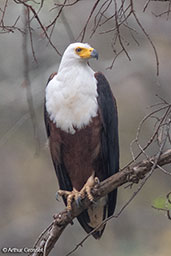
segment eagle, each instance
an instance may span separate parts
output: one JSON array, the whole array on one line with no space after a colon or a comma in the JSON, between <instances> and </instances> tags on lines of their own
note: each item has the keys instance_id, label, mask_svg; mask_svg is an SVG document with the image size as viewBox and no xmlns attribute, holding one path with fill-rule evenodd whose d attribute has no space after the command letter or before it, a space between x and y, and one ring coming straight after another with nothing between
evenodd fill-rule
<instances>
[{"instance_id":1,"label":"eagle","mask_svg":"<svg viewBox=\"0 0 171 256\"><path fill-rule=\"evenodd\" d=\"M79 42L70 44L66 49L62 57L59 67L58 72L51 75L48 81L45 92L44 117L51 155L55 171L57 176L60 189L58 192L62 197L69 212L72 208L72 201L75 200L79 205L85 193L92 202L91 206L85 210L77 217L79 222L87 233L94 232L93 233L94 238L98 239L102 236L105 226L105 224L98 229L93 231L103 220L113 214L116 206L117 191L116 189L96 202L93 202L93 197L91 191L94 185L104 180L119 171L119 152L118 129L118 118L116 101L113 95L109 84L104 75L100 72L94 72L91 68L88 62L90 58L94 58L98 59L98 52L88 44Z\"/></svg>"}]
</instances>

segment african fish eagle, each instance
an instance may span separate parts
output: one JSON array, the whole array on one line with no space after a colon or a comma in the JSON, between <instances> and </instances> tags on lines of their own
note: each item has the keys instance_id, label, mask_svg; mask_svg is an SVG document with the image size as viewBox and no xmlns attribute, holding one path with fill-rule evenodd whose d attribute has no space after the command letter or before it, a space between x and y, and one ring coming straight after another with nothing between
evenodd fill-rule
<instances>
[{"instance_id":1,"label":"african fish eagle","mask_svg":"<svg viewBox=\"0 0 171 256\"><path fill-rule=\"evenodd\" d=\"M99 72L95 72L89 67L88 60L91 58L98 58L98 52L88 44L80 43L72 43L66 49L62 57L58 72L51 75L47 84L45 95L45 110L44 115L47 134L49 141L50 150L52 159L58 180L60 189L59 193L63 198L68 210L71 210L73 200L79 201L86 193L89 199L93 201L91 193L92 184L95 179L101 181L118 172L119 168L118 122L116 102L111 90L108 82L103 74ZM111 216L114 212L116 203L117 191L116 189L95 203L92 203L89 209L85 210L78 216L78 220L86 232L89 233L107 217ZM105 227L104 225L92 234L96 239L101 237Z\"/></svg>"}]
</instances>

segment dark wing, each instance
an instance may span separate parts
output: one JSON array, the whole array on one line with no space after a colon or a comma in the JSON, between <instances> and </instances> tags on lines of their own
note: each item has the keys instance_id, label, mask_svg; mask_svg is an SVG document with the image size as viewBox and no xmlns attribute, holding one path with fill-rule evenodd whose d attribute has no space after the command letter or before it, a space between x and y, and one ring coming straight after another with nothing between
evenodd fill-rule
<instances>
[{"instance_id":1,"label":"dark wing","mask_svg":"<svg viewBox=\"0 0 171 256\"><path fill-rule=\"evenodd\" d=\"M94 75L97 80L98 102L99 107L103 125L103 128L101 136L102 150L103 163L106 173L106 178L114 174L119 171L119 150L118 127L118 119L116 101L113 95L108 82L103 74L99 72L95 73L96 74ZM108 216L111 216L114 212L116 204L117 193L117 189L114 190L114 191L108 194Z\"/></svg>"},{"instance_id":2,"label":"dark wing","mask_svg":"<svg viewBox=\"0 0 171 256\"><path fill-rule=\"evenodd\" d=\"M51 155L53 163L58 180L60 188L59 189L72 191L72 185L69 177L66 170L62 157L62 144L60 138L60 134L57 133L57 129L55 133L54 132L54 126L55 126L51 120L49 118L48 114L46 110L46 101L45 99L44 106L44 118L46 129L47 135L50 140L50 145ZM47 85L49 82L57 73L56 72L50 75ZM63 198L65 203L66 205L66 201L65 198ZM54 143L53 141L54 139Z\"/></svg>"},{"instance_id":3,"label":"dark wing","mask_svg":"<svg viewBox=\"0 0 171 256\"><path fill-rule=\"evenodd\" d=\"M118 121L116 101L113 95L108 82L102 73L98 72L99 73L95 73L95 78L97 79L98 103L101 121L102 122L101 141L101 148L100 153L98 156L98 162L102 164L96 169L97 173L95 175L101 179L99 180L104 180L115 173L119 171L119 152L118 129ZM108 203L107 208L105 205L103 210L104 214L103 219L107 218L106 217L106 209L107 211L107 217L111 216L114 212L116 204L117 190L115 190L108 194ZM91 232L93 229L89 224L89 216L86 210L78 217L80 223L87 233ZM105 224L102 229L95 231L92 235L97 239L101 237L103 233L105 226ZM97 206L98 208L98 203Z\"/></svg>"}]
</instances>

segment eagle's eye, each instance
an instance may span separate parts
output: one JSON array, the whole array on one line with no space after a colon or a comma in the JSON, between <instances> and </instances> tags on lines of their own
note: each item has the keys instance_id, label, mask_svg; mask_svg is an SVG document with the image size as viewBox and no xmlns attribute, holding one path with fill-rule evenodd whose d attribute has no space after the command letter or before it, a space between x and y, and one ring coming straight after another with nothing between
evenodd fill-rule
<instances>
[{"instance_id":1,"label":"eagle's eye","mask_svg":"<svg viewBox=\"0 0 171 256\"><path fill-rule=\"evenodd\" d=\"M76 47L76 52L79 52L77 53L81 52L82 49L79 47L77 49Z\"/></svg>"}]
</instances>

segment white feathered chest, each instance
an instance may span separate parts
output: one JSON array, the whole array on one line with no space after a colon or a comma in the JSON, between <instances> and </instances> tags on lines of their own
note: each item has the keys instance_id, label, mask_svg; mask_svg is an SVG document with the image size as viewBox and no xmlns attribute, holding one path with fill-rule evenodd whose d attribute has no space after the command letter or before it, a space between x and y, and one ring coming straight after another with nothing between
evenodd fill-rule
<instances>
[{"instance_id":1,"label":"white feathered chest","mask_svg":"<svg viewBox=\"0 0 171 256\"><path fill-rule=\"evenodd\" d=\"M97 82L94 76L94 71L85 63L81 63L81 65L74 66L69 68L65 67L61 69L59 69L59 73L48 83L46 90L46 108L51 120L56 124L56 127L60 128L64 131L74 134L75 132L75 128L80 129L84 127L90 123L92 118L96 116L98 108L97 99Z\"/></svg>"}]
</instances>

